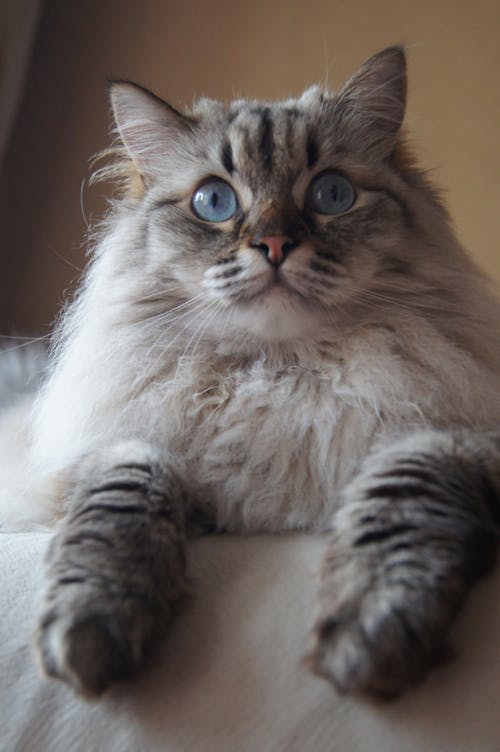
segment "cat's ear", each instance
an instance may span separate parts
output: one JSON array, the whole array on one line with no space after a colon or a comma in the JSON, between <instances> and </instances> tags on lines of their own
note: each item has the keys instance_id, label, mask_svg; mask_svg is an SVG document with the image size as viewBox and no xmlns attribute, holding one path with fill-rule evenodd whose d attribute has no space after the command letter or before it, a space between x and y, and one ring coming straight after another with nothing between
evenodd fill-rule
<instances>
[{"instance_id":1,"label":"cat's ear","mask_svg":"<svg viewBox=\"0 0 500 752\"><path fill-rule=\"evenodd\" d=\"M140 86L130 82L115 81L110 83L110 99L115 123L120 137L139 173L144 177L153 176L161 172L167 158L172 158L177 153L182 155L194 127L192 121L152 93Z\"/></svg>"},{"instance_id":2,"label":"cat's ear","mask_svg":"<svg viewBox=\"0 0 500 752\"><path fill-rule=\"evenodd\" d=\"M347 82L336 95L335 114L344 132L356 140L357 144L366 150L382 158L389 156L393 149L405 114L407 86L406 63L403 47L395 46L386 49L369 58Z\"/></svg>"}]
</instances>

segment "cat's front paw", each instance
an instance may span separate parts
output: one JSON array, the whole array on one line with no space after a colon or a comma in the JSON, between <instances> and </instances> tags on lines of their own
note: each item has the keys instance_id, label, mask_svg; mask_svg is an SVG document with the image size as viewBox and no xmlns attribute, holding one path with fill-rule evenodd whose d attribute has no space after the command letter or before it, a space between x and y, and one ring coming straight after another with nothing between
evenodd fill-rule
<instances>
[{"instance_id":1,"label":"cat's front paw","mask_svg":"<svg viewBox=\"0 0 500 752\"><path fill-rule=\"evenodd\" d=\"M332 609L322 608L314 629L312 650L309 656L309 664L314 672L330 681L341 692L362 692L386 698L395 697L422 679L431 666L443 659L447 652L443 646L447 631L454 612L445 605L437 606L432 595L428 599L424 592L415 598L409 598L405 588L375 587L362 595L357 602L351 603L349 608Z\"/></svg>"},{"instance_id":2,"label":"cat's front paw","mask_svg":"<svg viewBox=\"0 0 500 752\"><path fill-rule=\"evenodd\" d=\"M153 448L139 442L124 442L84 458L75 475L67 502L68 512L47 550L45 589L39 611L36 634L36 645L41 667L47 675L63 680L77 692L89 698L98 696L111 684L133 674L143 664L146 654L163 633L172 616L173 606L185 593L184 498L182 487L174 471Z\"/></svg>"},{"instance_id":3,"label":"cat's front paw","mask_svg":"<svg viewBox=\"0 0 500 752\"><path fill-rule=\"evenodd\" d=\"M41 667L47 675L64 681L75 691L88 699L98 698L111 684L133 675L143 662L146 647L145 636L148 632L138 618L125 617L119 610L114 612L108 607L81 603L80 608L64 610L53 607L41 612L36 635L36 646Z\"/></svg>"}]
</instances>

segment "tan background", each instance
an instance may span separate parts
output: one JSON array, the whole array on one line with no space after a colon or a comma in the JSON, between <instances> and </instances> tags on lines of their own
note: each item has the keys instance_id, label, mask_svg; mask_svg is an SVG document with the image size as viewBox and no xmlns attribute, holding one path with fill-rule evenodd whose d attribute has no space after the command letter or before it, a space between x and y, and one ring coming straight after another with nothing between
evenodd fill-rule
<instances>
[{"instance_id":1,"label":"tan background","mask_svg":"<svg viewBox=\"0 0 500 752\"><path fill-rule=\"evenodd\" d=\"M80 184L89 172L88 157L106 145L108 122L105 79L115 77L135 79L178 105L190 102L195 95L204 94L227 99L237 95L271 99L297 93L314 81L337 84L365 58L386 45L401 41L409 46L410 100L407 122L413 132L424 165L433 167L436 180L446 189L449 206L460 236L483 267L500 281L500 259L495 243L500 231L499 200L499 5L498 0L261 0L240 3L235 0L87 0L83 2L48 0L42 16L26 89L0 183L1 258L0 325L3 331L45 333L84 261L82 239L86 228L80 205ZM103 186L83 190L83 207L88 218L99 216L104 206Z\"/></svg>"}]
</instances>

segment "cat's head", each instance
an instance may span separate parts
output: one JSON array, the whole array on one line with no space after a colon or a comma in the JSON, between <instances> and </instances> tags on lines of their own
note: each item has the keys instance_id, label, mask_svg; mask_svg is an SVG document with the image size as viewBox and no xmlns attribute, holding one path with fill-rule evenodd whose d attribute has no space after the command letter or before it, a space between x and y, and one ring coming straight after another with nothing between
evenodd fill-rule
<instances>
[{"instance_id":1,"label":"cat's head","mask_svg":"<svg viewBox=\"0 0 500 752\"><path fill-rule=\"evenodd\" d=\"M299 98L275 103L236 101L228 105L208 99L199 100L191 111L182 114L147 91L126 81L112 84L111 97L116 127L142 185L134 205L144 227L141 249L137 249L147 282L146 289L177 302L196 300L202 307L201 319L207 320L207 331L247 334L256 340L279 341L307 336L334 324L344 308L364 294L378 277L404 263L404 249L408 244L409 224L398 137L405 110L406 72L404 51L393 46L370 58L340 90L330 93L313 86Z\"/></svg>"}]
</instances>

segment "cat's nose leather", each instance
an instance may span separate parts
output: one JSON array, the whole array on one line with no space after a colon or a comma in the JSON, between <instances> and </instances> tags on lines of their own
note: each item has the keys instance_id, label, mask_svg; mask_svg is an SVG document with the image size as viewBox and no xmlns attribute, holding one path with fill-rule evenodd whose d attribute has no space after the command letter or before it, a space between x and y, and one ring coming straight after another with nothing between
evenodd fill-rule
<instances>
[{"instance_id":1,"label":"cat's nose leather","mask_svg":"<svg viewBox=\"0 0 500 752\"><path fill-rule=\"evenodd\" d=\"M298 244L289 237L284 235L274 235L270 236L262 236L252 242L251 246L265 255L268 262L273 266L279 266L284 260L289 252L295 248Z\"/></svg>"}]
</instances>

